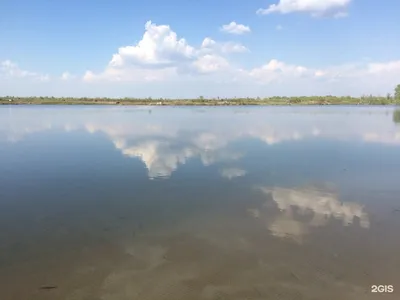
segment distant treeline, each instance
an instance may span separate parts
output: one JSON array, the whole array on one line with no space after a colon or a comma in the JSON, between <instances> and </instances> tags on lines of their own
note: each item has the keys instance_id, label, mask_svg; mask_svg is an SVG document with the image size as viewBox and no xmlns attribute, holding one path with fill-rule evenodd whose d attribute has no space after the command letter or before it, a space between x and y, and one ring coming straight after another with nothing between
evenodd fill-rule
<instances>
[{"instance_id":1,"label":"distant treeline","mask_svg":"<svg viewBox=\"0 0 400 300\"><path fill-rule=\"evenodd\" d=\"M328 96L311 96L289 97L245 98L208 98L200 97L193 99L180 99L148 98L107 98L103 97L97 98L78 98L64 97L60 98L56 97L0 97L0 104L50 104L77 105L75 104L92 105L98 104L107 105L164 105L168 106L181 105L201 105L218 106L241 105L400 105L400 98L389 95L385 97L369 96L356 97L344 96L346 97Z\"/></svg>"}]
</instances>

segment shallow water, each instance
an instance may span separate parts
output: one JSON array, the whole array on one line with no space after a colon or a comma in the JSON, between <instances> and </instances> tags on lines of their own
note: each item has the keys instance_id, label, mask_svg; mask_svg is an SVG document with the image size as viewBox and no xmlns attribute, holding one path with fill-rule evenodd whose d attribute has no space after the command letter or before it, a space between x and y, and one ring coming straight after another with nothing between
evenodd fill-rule
<instances>
[{"instance_id":1,"label":"shallow water","mask_svg":"<svg viewBox=\"0 0 400 300\"><path fill-rule=\"evenodd\" d=\"M400 126L393 122L391 107L249 107L176 108L170 107L92 107L2 106L0 114L0 299L98 300L155 299L173 300L220 299L400 299ZM371 293L371 285L393 285L394 292L386 295Z\"/></svg>"}]
</instances>

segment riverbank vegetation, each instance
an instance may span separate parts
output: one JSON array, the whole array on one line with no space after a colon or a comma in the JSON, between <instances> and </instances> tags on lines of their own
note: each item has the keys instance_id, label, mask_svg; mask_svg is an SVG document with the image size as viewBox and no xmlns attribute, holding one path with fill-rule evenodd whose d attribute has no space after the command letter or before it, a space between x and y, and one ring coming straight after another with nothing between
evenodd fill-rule
<instances>
[{"instance_id":1,"label":"riverbank vegetation","mask_svg":"<svg viewBox=\"0 0 400 300\"><path fill-rule=\"evenodd\" d=\"M400 98L392 97L389 95L385 97L366 96L358 97L313 96L305 97L284 97L254 98L212 98L208 99L201 97L194 99L179 99L147 98L143 99L137 98L73 98L65 97L61 98L53 97L0 97L0 104L37 104L60 105L150 105L182 106L189 105L221 106L250 105L400 105Z\"/></svg>"},{"instance_id":2,"label":"riverbank vegetation","mask_svg":"<svg viewBox=\"0 0 400 300\"><path fill-rule=\"evenodd\" d=\"M60 98L56 97L0 97L0 104L42 104L55 105L59 104L68 105L149 105L183 106L188 105L216 106L259 105L400 105L400 84L394 89L394 95L388 94L384 97L371 95L367 96L355 97L346 96L342 97L332 96L308 96L292 97L244 98L205 98L201 96L194 99L187 99L141 98L78 98L64 97Z\"/></svg>"}]
</instances>

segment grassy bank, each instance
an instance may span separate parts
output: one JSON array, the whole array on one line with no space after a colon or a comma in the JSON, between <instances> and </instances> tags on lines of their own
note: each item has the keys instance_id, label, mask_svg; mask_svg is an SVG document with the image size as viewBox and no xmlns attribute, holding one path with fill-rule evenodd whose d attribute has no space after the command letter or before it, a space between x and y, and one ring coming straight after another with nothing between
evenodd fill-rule
<instances>
[{"instance_id":1,"label":"grassy bank","mask_svg":"<svg viewBox=\"0 0 400 300\"><path fill-rule=\"evenodd\" d=\"M181 106L194 106L199 105L204 106L227 106L250 105L400 105L400 99L395 99L392 97L373 97L375 96L351 97L319 96L312 96L308 97L280 97L258 98L218 98L206 99L202 97L194 99L156 99L148 98L144 99L134 98L71 98L41 97L0 97L0 104L11 104L13 105L24 104L41 105L39 104L56 105L152 105Z\"/></svg>"}]
</instances>

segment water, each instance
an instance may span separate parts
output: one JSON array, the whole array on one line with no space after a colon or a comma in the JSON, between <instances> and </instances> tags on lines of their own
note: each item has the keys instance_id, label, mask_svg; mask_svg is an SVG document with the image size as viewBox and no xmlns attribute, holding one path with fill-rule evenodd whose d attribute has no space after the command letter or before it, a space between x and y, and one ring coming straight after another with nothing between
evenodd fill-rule
<instances>
[{"instance_id":1,"label":"water","mask_svg":"<svg viewBox=\"0 0 400 300\"><path fill-rule=\"evenodd\" d=\"M247 108L99 107L2 106L0 114L0 300L39 299L93 300L158 299L171 300L222 299L379 299L399 299L400 285L400 126L393 122L393 107L301 107ZM395 292L385 295L371 293L371 285L393 285Z\"/></svg>"}]
</instances>

